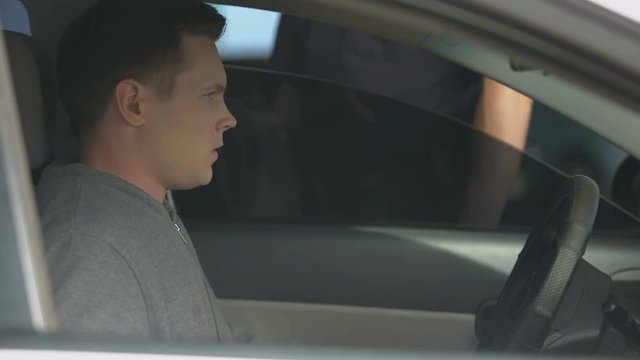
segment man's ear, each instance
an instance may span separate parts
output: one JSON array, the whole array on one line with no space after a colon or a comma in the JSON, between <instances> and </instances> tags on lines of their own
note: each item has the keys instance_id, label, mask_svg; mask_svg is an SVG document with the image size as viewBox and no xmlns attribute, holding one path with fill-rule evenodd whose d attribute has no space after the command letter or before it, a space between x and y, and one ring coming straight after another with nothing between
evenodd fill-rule
<instances>
[{"instance_id":1,"label":"man's ear","mask_svg":"<svg viewBox=\"0 0 640 360\"><path fill-rule=\"evenodd\" d=\"M138 81L131 79L127 79L119 82L115 88L115 98L118 111L124 121L131 126L140 126L144 124L144 118L142 114L140 103L142 99L144 88Z\"/></svg>"}]
</instances>

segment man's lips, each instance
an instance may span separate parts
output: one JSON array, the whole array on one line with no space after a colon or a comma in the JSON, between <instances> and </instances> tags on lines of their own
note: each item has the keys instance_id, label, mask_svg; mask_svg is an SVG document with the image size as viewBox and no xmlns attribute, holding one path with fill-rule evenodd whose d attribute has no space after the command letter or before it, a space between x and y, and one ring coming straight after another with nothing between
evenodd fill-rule
<instances>
[{"instance_id":1,"label":"man's lips","mask_svg":"<svg viewBox=\"0 0 640 360\"><path fill-rule=\"evenodd\" d=\"M219 157L218 151L222 146L223 145L216 147L211 150L210 153L212 158L212 162L215 162Z\"/></svg>"}]
</instances>

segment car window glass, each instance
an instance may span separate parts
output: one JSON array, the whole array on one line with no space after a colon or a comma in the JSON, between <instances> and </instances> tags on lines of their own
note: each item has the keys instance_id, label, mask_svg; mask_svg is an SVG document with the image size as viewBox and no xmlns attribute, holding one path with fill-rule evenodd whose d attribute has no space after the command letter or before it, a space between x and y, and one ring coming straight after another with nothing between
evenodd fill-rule
<instances>
[{"instance_id":1,"label":"car window glass","mask_svg":"<svg viewBox=\"0 0 640 360\"><path fill-rule=\"evenodd\" d=\"M466 123L391 99L339 85L306 78L263 71L229 67L228 105L240 124L225 137L225 146L214 169L214 179L210 185L195 190L174 193L178 208L184 218L204 218L223 221L267 221L315 224L386 224L470 228L529 228L541 220L553 205L556 190L562 182L563 176L550 168L502 143L478 132ZM595 229L606 231L632 231L638 226L635 221L604 202ZM495 164L479 163L477 157L479 151L489 155ZM496 174L484 174L485 169L492 169Z\"/></svg>"},{"instance_id":2,"label":"car window glass","mask_svg":"<svg viewBox=\"0 0 640 360\"><path fill-rule=\"evenodd\" d=\"M231 6L217 6L228 16L230 25L227 30L228 42L222 45L221 55L225 63L271 69L310 76L355 86L365 91L387 96L424 107L432 111L441 112L460 120L471 122L473 108L468 100L477 97L478 89L473 88L474 78L479 80L480 76L441 61L428 61L435 57L424 50L397 44L386 48L381 45L394 43L351 29L343 43L349 45L347 51L331 46L345 29L330 25L268 11ZM566 174L582 174L593 178L599 186L602 196L636 215L640 215L640 169L640 163L623 150L593 132L540 103L534 102L526 143L525 152ZM342 64L349 64L349 56L374 59L382 57L393 59L382 72L378 63L375 76L368 76L367 64L360 61L354 64L364 70L358 71L342 70L330 61L342 56ZM307 59L301 59L300 54L292 51L290 45L304 40ZM449 96L431 97L426 102L424 94L433 88L444 89L440 94L454 94ZM457 73L456 77L449 76L442 82L438 75L453 71ZM253 29L260 36L246 37L247 29ZM417 67L416 62L428 63L430 66ZM416 84L415 88L405 87L408 81ZM278 41L290 44L276 48ZM384 54L389 48L394 54Z\"/></svg>"},{"instance_id":3,"label":"car window glass","mask_svg":"<svg viewBox=\"0 0 640 360\"><path fill-rule=\"evenodd\" d=\"M436 132L418 128L436 126L427 119L438 118L440 123L461 122L468 125L472 122L475 100L479 95L479 75L438 58L421 49L403 46L363 33L273 12L230 6L215 6L228 17L229 24L219 50L225 63L305 75L335 83L336 90L347 91L344 99L315 97L311 94L328 85L261 73L238 76L251 89L257 81L266 81L275 96L244 93L236 98L231 91L229 99L253 108L252 116L264 115L264 121L272 123L259 142L270 152L269 159L253 159L255 166L274 167L261 186L274 186L268 196L256 195L252 205L235 205L254 207L238 218L310 221L336 221L340 222L377 221L430 223L451 226L530 226L533 214L551 206L550 189L559 184L562 175L528 157L521 161L521 154L462 125L429 141ZM604 198L612 199L614 179L621 164L629 155L605 140L541 104L535 103L525 152L566 174L584 174L596 179ZM317 137L351 144L349 148L335 147L333 155L329 150L330 144L325 145L332 162L326 172L361 171L356 177L330 180L331 174L322 175L336 186L324 189L326 197L304 198L299 195L306 192L295 182L302 181L307 185L303 168L281 165L302 158L311 163L320 152L271 144L279 136L286 142L295 141L292 129L309 127L308 109L320 103L341 112L327 114L327 121L316 123ZM396 165L403 144L405 165L416 172L410 175L395 169L398 178L405 177L400 187L406 191L405 198L386 188L388 200L372 198L386 180L390 174L382 175L385 158L365 160L371 163L367 175L361 154L379 154ZM634 228L634 221L605 202L601 213L608 213L596 228L614 228L615 218ZM500 178L491 187L474 185L468 178L471 171L477 176L488 169L498 170L492 178ZM393 105L385 110L373 103L365 104L362 99L377 94ZM236 114L241 126L259 126L260 121L243 120L243 108ZM487 163L486 154L475 159L468 154L478 148L496 157ZM474 202L468 194L485 191L487 196ZM385 137L394 133L383 129L393 122L396 138ZM245 95L263 103L247 105ZM419 163L429 163L432 169L419 171ZM242 214L236 209L231 214L217 213L226 218ZM424 95L434 88L439 90L438 96ZM358 196L355 189L371 187ZM341 57L341 63L330 63L335 57ZM247 37L248 29L259 37ZM229 181L245 181L232 175ZM278 193L277 186L283 186L287 191ZM547 136L552 128L554 133L564 136ZM233 74L240 74L241 70L229 70ZM405 86L407 82L417 83L412 87ZM343 44L344 48L336 48L333 44ZM375 71L382 75L366 76Z\"/></svg>"},{"instance_id":4,"label":"car window glass","mask_svg":"<svg viewBox=\"0 0 640 360\"><path fill-rule=\"evenodd\" d=\"M226 61L241 61L266 59L270 57L273 49L280 19L280 14L275 12L233 6L221 5L215 5L215 8L229 20L225 30L224 36L216 43L221 57Z\"/></svg>"}]
</instances>

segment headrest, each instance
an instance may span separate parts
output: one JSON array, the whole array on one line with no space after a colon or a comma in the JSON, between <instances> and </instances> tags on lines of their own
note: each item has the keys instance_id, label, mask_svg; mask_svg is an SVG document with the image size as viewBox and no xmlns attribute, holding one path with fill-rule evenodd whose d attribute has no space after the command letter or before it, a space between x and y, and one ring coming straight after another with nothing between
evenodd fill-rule
<instances>
[{"instance_id":1,"label":"headrest","mask_svg":"<svg viewBox=\"0 0 640 360\"><path fill-rule=\"evenodd\" d=\"M37 45L32 37L12 31L3 31L9 59L16 97L31 169L38 169L47 164L52 158L52 136L56 111L56 90L53 65L43 48Z\"/></svg>"}]
</instances>

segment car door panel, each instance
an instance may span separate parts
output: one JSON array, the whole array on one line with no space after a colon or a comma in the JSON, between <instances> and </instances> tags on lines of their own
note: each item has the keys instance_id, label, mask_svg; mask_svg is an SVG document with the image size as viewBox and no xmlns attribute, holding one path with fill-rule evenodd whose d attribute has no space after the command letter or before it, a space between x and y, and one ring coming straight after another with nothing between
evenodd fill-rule
<instances>
[{"instance_id":1,"label":"car door panel","mask_svg":"<svg viewBox=\"0 0 640 360\"><path fill-rule=\"evenodd\" d=\"M302 343L342 345L347 340L350 345L409 346L442 349L468 349L474 347L473 332L475 312L481 304L496 299L526 238L524 233L477 232L393 227L326 227L293 225L212 223L204 221L186 222L199 254L203 268L218 296L229 309L230 321L251 339L264 342L297 341ZM631 240L596 234L584 258L606 273L615 274L622 270L637 267L640 254ZM626 276L614 284L623 290L639 288L639 279ZM342 337L343 331L350 331L358 336Z\"/></svg>"},{"instance_id":2,"label":"car door panel","mask_svg":"<svg viewBox=\"0 0 640 360\"><path fill-rule=\"evenodd\" d=\"M482 302L496 298L524 243L527 234L421 229L363 227L349 229L306 226L285 226L269 224L229 224L187 221L186 224L197 248L205 271L220 297L234 299L278 301L301 303L329 304L464 313L474 313ZM616 274L623 270L638 268L639 253L631 240L595 235L584 258L607 274ZM620 281L633 281L621 276Z\"/></svg>"},{"instance_id":3,"label":"car door panel","mask_svg":"<svg viewBox=\"0 0 640 360\"><path fill-rule=\"evenodd\" d=\"M371 348L382 348L389 347L438 351L452 350L461 351L473 351L478 344L474 334L474 316L470 314L347 306L339 305L314 304L222 299L220 304L236 335L242 340L257 343L274 343L294 345L323 345Z\"/></svg>"}]
</instances>

